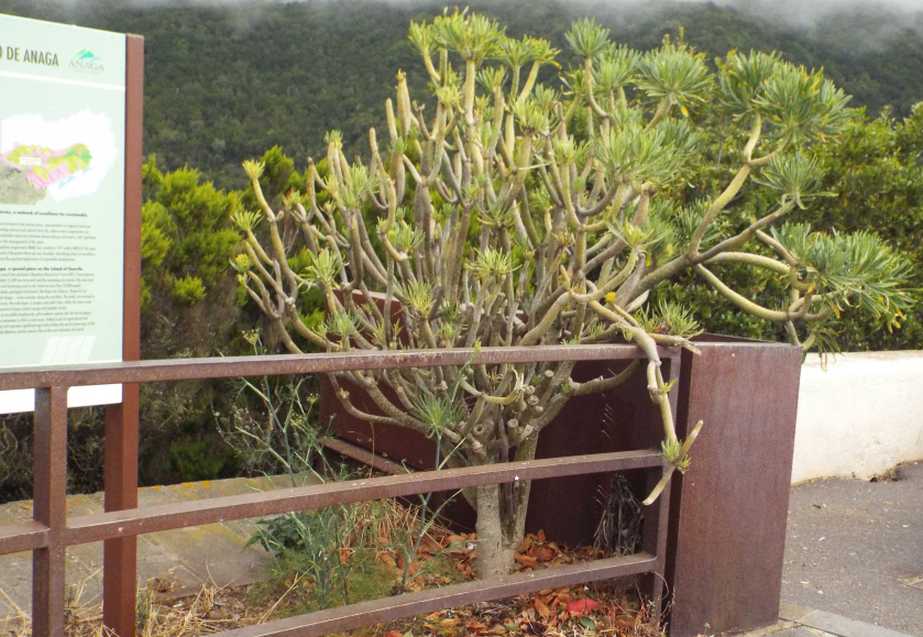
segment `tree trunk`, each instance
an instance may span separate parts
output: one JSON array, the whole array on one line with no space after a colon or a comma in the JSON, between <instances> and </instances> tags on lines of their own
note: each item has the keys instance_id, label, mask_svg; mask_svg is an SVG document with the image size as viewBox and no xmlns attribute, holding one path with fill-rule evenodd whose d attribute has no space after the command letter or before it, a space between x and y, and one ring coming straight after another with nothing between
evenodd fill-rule
<instances>
[{"instance_id":1,"label":"tree trunk","mask_svg":"<svg viewBox=\"0 0 923 637\"><path fill-rule=\"evenodd\" d=\"M478 544L476 565L479 577L483 578L493 576L506 575L513 571L515 552L523 541L532 481L518 480L509 485L489 485L477 488L477 515L476 528ZM534 435L522 443L511 460L521 461L535 459L538 435Z\"/></svg>"},{"instance_id":2,"label":"tree trunk","mask_svg":"<svg viewBox=\"0 0 923 637\"><path fill-rule=\"evenodd\" d=\"M477 488L477 519L476 523L477 541L476 565L479 578L485 578L506 575L511 572L514 560L515 551L519 542L514 538L507 538L504 532L504 525L501 516L501 490L499 485L488 485Z\"/></svg>"}]
</instances>

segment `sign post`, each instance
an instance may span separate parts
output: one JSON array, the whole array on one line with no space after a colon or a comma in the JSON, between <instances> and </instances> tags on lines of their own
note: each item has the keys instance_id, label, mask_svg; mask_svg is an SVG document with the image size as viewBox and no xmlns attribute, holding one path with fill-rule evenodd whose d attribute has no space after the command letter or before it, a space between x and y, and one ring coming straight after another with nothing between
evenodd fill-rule
<instances>
[{"instance_id":1,"label":"sign post","mask_svg":"<svg viewBox=\"0 0 923 637\"><path fill-rule=\"evenodd\" d=\"M127 35L126 39L125 156L123 279L122 357L126 360L140 360L140 327L141 237L143 112L144 40L141 36ZM139 385L127 384L122 387L122 403L106 407L104 457L104 506L106 511L137 508L138 498ZM129 537L104 541L103 597L104 625L121 637L134 637L136 628L137 562L137 537Z\"/></svg>"},{"instance_id":2,"label":"sign post","mask_svg":"<svg viewBox=\"0 0 923 637\"><path fill-rule=\"evenodd\" d=\"M0 363L4 367L46 367L57 365L140 359L140 258L142 133L144 42L142 37L0 15L0 292ZM106 405L104 462L105 510L136 508L139 392L136 385L77 388L67 396L67 407ZM104 547L104 624L121 637L135 636L135 618L137 543L133 537L106 541ZM59 635L58 614L47 608L47 599L63 599L63 589L32 600L35 634ZM35 403L34 391L0 392L0 414L33 411Z\"/></svg>"}]
</instances>

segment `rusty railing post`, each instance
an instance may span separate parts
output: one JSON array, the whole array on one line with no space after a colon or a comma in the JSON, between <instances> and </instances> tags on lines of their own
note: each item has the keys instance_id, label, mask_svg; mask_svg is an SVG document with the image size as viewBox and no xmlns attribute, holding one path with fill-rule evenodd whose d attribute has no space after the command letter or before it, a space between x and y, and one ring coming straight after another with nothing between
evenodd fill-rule
<instances>
[{"instance_id":1,"label":"rusty railing post","mask_svg":"<svg viewBox=\"0 0 923 637\"><path fill-rule=\"evenodd\" d=\"M66 524L67 447L67 387L62 387L36 388L33 442L33 520L49 528L48 546L33 551L32 613L32 633L34 637L58 637L64 634L65 596L65 566L66 548L61 537Z\"/></svg>"},{"instance_id":2,"label":"rusty railing post","mask_svg":"<svg viewBox=\"0 0 923 637\"><path fill-rule=\"evenodd\" d=\"M141 189L144 40L140 36L126 35L125 198L123 266L123 361L140 360L140 288L141 268L140 243L142 194ZM105 415L104 505L106 511L136 508L138 503L139 388L137 384L122 384L122 404L107 407ZM137 537L126 537L104 541L103 580L103 624L120 637L134 637L136 630L137 564Z\"/></svg>"},{"instance_id":3,"label":"rusty railing post","mask_svg":"<svg viewBox=\"0 0 923 637\"><path fill-rule=\"evenodd\" d=\"M122 404L107 407L105 415L105 455L104 478L105 487L104 506L106 511L137 508L138 401L138 385L123 385ZM103 575L103 624L120 637L134 637L136 617L137 557L137 536L104 540Z\"/></svg>"}]
</instances>

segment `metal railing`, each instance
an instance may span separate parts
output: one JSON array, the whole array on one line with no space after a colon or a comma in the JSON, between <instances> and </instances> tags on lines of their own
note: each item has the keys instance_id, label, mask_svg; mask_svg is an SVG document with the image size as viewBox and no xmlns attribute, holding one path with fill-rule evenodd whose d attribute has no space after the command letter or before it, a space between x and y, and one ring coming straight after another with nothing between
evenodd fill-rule
<instances>
[{"instance_id":1,"label":"metal railing","mask_svg":"<svg viewBox=\"0 0 923 637\"><path fill-rule=\"evenodd\" d=\"M316 509L327 506L509 482L639 469L660 469L648 472L650 485L660 478L664 465L660 452L650 449L583 455L394 475L137 508L114 510L68 518L66 513L67 455L67 392L69 387L116 383L139 383L259 376L318 374L344 371L479 364L523 364L545 362L620 361L644 358L644 354L632 345L553 346L318 354L160 360L45 368L0 369L0 390L36 388L33 447L33 521L0 528L0 554L27 551L33 552L32 611L33 636L56 637L64 634L65 606L65 551L70 546L101 541L121 549L104 553L104 605L135 604L136 544L120 542L146 533L245 518ZM658 616L662 600L669 497L664 497L646 512L640 553L519 573L353 604L221 633L225 637L315 636L398 619L442 609L542 590L652 572L651 597ZM105 460L123 466L137 466L137 448ZM678 353L663 351L663 358L671 360L671 375L678 369ZM121 627L121 637L130 637L134 627ZM106 504L120 500L107 493Z\"/></svg>"}]
</instances>

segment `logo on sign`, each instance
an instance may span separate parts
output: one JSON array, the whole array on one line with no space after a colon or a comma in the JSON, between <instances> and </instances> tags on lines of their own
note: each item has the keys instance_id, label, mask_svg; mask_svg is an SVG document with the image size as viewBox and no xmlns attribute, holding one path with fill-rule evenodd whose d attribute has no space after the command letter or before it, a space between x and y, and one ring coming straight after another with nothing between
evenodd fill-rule
<instances>
[{"instance_id":1,"label":"logo on sign","mask_svg":"<svg viewBox=\"0 0 923 637\"><path fill-rule=\"evenodd\" d=\"M101 59L95 53L88 49L82 49L75 54L70 64L71 68L76 70L94 73L100 73L104 71L104 67Z\"/></svg>"}]
</instances>

